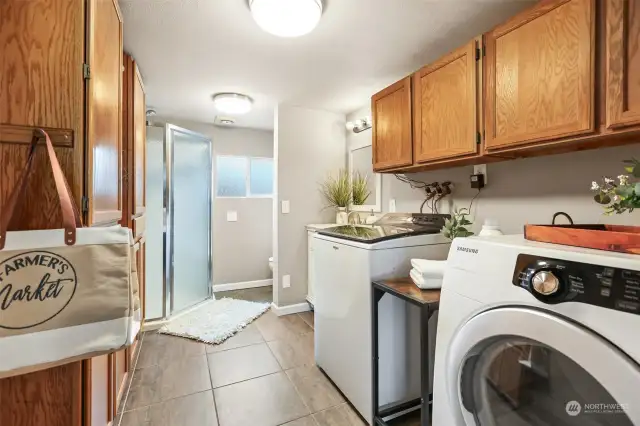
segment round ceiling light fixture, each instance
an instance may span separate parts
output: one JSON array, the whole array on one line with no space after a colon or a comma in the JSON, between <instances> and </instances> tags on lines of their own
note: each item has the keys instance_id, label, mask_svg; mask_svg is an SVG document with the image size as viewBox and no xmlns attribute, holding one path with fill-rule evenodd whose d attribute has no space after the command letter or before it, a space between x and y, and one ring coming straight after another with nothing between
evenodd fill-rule
<instances>
[{"instance_id":1,"label":"round ceiling light fixture","mask_svg":"<svg viewBox=\"0 0 640 426\"><path fill-rule=\"evenodd\" d=\"M253 101L251 98L245 95L236 93L218 93L213 96L214 105L218 111L229 114L244 114L250 111L252 107Z\"/></svg>"},{"instance_id":2,"label":"round ceiling light fixture","mask_svg":"<svg viewBox=\"0 0 640 426\"><path fill-rule=\"evenodd\" d=\"M250 0L249 5L254 19L259 26L265 31L274 35L282 37L296 37L304 35L312 31L317 25L321 17L323 10L322 0Z\"/></svg>"}]
</instances>

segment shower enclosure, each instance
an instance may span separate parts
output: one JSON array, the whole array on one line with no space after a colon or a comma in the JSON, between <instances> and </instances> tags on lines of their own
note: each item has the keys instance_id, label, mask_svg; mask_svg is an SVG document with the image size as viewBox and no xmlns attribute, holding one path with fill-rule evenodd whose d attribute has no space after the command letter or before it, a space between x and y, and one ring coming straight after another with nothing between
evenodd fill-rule
<instances>
[{"instance_id":1,"label":"shower enclosure","mask_svg":"<svg viewBox=\"0 0 640 426\"><path fill-rule=\"evenodd\" d=\"M198 133L169 124L162 126L147 126L147 162L146 166L147 190L147 215L146 292L145 307L147 320L167 318L212 297L212 228L212 154L211 139Z\"/></svg>"}]
</instances>

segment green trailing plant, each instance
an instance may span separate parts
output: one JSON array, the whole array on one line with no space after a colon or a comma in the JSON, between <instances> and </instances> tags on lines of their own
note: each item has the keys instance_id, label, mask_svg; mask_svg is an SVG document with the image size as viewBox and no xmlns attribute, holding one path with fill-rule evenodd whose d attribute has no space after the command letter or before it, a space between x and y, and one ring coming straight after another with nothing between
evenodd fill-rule
<instances>
[{"instance_id":1,"label":"green trailing plant","mask_svg":"<svg viewBox=\"0 0 640 426\"><path fill-rule=\"evenodd\" d=\"M352 187L350 174L344 169L340 169L336 177L329 175L325 181L320 186L320 191L326 199L328 203L328 207L343 208L347 208L350 204L352 200Z\"/></svg>"},{"instance_id":2,"label":"green trailing plant","mask_svg":"<svg viewBox=\"0 0 640 426\"><path fill-rule=\"evenodd\" d=\"M445 224L442 230L442 234L448 239L452 240L458 237L467 237L473 235L473 232L469 231L468 226L472 225L472 222L466 217L470 215L469 209L465 208L455 209L451 219L445 220Z\"/></svg>"},{"instance_id":3,"label":"green trailing plant","mask_svg":"<svg viewBox=\"0 0 640 426\"><path fill-rule=\"evenodd\" d=\"M640 177L640 162L636 159L632 159L623 161L625 170L628 174L619 175L617 180L610 177L603 177L601 184L596 181L592 182L591 190L595 192L594 200L605 207L605 215L620 214L627 212L633 212L635 208L640 208L640 181L636 180Z\"/></svg>"},{"instance_id":4,"label":"green trailing plant","mask_svg":"<svg viewBox=\"0 0 640 426\"><path fill-rule=\"evenodd\" d=\"M370 196L371 192L368 188L368 176L359 172L354 172L352 178L352 193L353 205L364 205L366 201Z\"/></svg>"}]
</instances>

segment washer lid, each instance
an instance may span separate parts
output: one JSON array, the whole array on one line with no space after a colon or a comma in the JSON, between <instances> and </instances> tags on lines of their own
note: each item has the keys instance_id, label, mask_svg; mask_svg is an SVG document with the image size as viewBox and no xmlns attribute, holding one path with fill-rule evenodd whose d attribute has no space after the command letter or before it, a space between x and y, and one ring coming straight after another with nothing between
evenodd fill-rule
<instances>
[{"instance_id":1,"label":"washer lid","mask_svg":"<svg viewBox=\"0 0 640 426\"><path fill-rule=\"evenodd\" d=\"M486 311L474 317L461 327L453 337L446 359L446 371L448 394L456 424L501 426L553 424L572 425L611 425L630 426L640 424L640 405L635 402L640 379L640 369L637 363L602 337L572 322L540 310L516 307L505 307Z\"/></svg>"}]
</instances>

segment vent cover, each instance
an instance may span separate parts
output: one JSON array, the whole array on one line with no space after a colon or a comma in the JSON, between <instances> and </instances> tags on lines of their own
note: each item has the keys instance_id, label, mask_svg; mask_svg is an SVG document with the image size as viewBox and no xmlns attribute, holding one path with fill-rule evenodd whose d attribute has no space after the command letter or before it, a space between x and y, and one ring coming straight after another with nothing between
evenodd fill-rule
<instances>
[{"instance_id":1,"label":"vent cover","mask_svg":"<svg viewBox=\"0 0 640 426\"><path fill-rule=\"evenodd\" d=\"M230 117L218 116L216 116L214 120L214 124L218 126L221 126L226 127L235 125L236 122L234 118Z\"/></svg>"}]
</instances>

